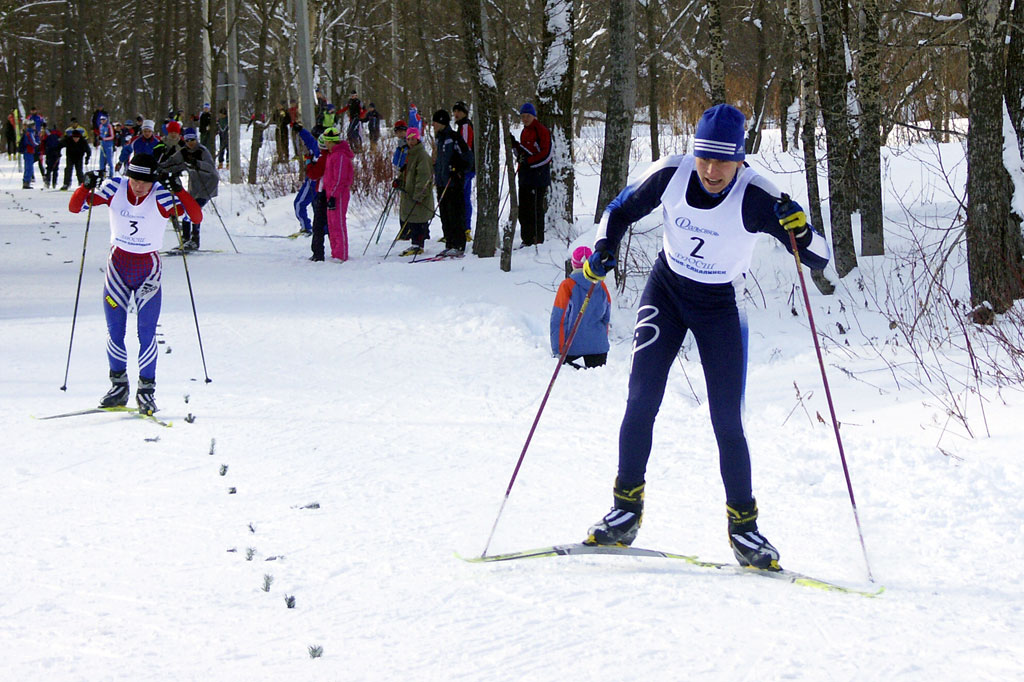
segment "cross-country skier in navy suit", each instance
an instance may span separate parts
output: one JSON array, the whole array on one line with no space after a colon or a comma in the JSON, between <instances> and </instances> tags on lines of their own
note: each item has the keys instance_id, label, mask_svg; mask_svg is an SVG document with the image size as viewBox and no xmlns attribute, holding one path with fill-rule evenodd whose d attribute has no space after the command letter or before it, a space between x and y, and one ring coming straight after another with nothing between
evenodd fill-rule
<instances>
[{"instance_id":1,"label":"cross-country skier in navy suit","mask_svg":"<svg viewBox=\"0 0 1024 682\"><path fill-rule=\"evenodd\" d=\"M600 281L615 264L615 252L629 225L662 206L664 215L663 245L642 294L635 328L627 404L619 435L619 461L611 511L589 530L587 544L630 544L635 538L642 519L646 469L651 450L654 421L662 401L670 368L688 331L694 334L705 375L712 425L716 437L725 492L730 543L739 564L779 571L778 552L757 529L757 505L752 490L750 458L741 418L746 369L747 328L737 304L734 282L748 271L755 243L763 233L773 236L790 249L789 229L794 233L802 262L815 270L826 266L830 253L826 240L808 224L802 207L782 196L776 186L744 163L744 116L738 109L722 103L705 111L695 132L693 155L670 156L653 164L637 182L628 186L610 203L599 226L593 254L583 267L589 280Z\"/></svg>"}]
</instances>

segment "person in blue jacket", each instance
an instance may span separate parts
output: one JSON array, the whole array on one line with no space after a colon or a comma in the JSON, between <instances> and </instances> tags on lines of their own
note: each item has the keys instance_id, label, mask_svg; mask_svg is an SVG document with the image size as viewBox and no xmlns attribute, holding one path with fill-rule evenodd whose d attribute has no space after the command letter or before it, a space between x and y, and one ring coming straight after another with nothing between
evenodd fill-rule
<instances>
[{"instance_id":1,"label":"person in blue jacket","mask_svg":"<svg viewBox=\"0 0 1024 682\"><path fill-rule=\"evenodd\" d=\"M303 172L303 182L293 202L294 213L300 224L300 231L303 235L311 236L313 229L308 213L308 208L315 198L317 181L309 177ZM292 127L306 148L304 155L304 166L307 167L316 162L320 155L320 151L317 140L301 123L295 122Z\"/></svg>"},{"instance_id":2,"label":"person in blue jacket","mask_svg":"<svg viewBox=\"0 0 1024 682\"><path fill-rule=\"evenodd\" d=\"M602 366L606 363L609 347L608 330L610 319L610 294L604 282L600 282L591 297L564 361L579 369L575 361L582 358L586 368ZM588 246L578 246L571 255L572 272L559 286L551 313L550 324L550 337L552 354L559 357L564 350L590 286L581 269L593 252Z\"/></svg>"},{"instance_id":3,"label":"person in blue jacket","mask_svg":"<svg viewBox=\"0 0 1024 682\"><path fill-rule=\"evenodd\" d=\"M34 180L34 170L38 153L40 152L40 142L35 125L25 125L23 128L18 150L23 156L24 163L23 184L23 189L31 189L31 184Z\"/></svg>"},{"instance_id":4,"label":"person in blue jacket","mask_svg":"<svg viewBox=\"0 0 1024 682\"><path fill-rule=\"evenodd\" d=\"M663 248L658 255L640 300L634 336L627 405L619 433L617 478L613 490L613 509L588 531L587 544L628 546L635 538L642 520L646 470L652 447L653 425L662 401L670 369L688 331L693 333L705 375L710 413L725 491L729 541L739 564L766 570L779 570L779 554L758 529L758 509L752 490L750 457L741 417L746 374L747 332L745 319L738 307L735 285L748 271L756 242L763 233L774 237L789 250L792 231L803 264L812 269L823 269L831 255L826 241L809 224L802 208L744 162L745 117L737 108L722 103L705 111L694 133L693 154L669 156L652 164L638 181L626 187L607 207L597 231L594 252L584 265L584 275L592 281L601 281L616 262L616 250L629 225L662 206L664 219Z\"/></svg>"}]
</instances>

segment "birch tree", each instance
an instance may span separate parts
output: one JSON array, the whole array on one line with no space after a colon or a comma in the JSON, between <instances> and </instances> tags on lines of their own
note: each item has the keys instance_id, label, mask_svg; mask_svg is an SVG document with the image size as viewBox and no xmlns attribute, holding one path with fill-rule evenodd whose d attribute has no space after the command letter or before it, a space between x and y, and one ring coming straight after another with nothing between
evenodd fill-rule
<instances>
[{"instance_id":1,"label":"birch tree","mask_svg":"<svg viewBox=\"0 0 1024 682\"><path fill-rule=\"evenodd\" d=\"M599 222L605 208L626 184L628 178L633 118L636 96L635 21L635 0L611 0L609 18L610 49L608 58L610 81L609 79L600 185L595 222Z\"/></svg>"},{"instance_id":2,"label":"birch tree","mask_svg":"<svg viewBox=\"0 0 1024 682\"><path fill-rule=\"evenodd\" d=\"M852 233L851 215L855 207L855 187L852 162L853 143L847 107L848 103L846 58L844 34L845 30L842 0L821 0L818 19L820 23L818 68L819 96L825 128L828 153L828 179L830 202L830 222L833 241L834 265L841 279L850 273L857 265Z\"/></svg>"},{"instance_id":3,"label":"birch tree","mask_svg":"<svg viewBox=\"0 0 1024 682\"><path fill-rule=\"evenodd\" d=\"M551 184L548 190L545 224L553 228L570 242L573 238L574 215L573 210L575 184L573 142L573 99L575 64L574 30L575 0L546 0L544 10L544 27L543 40L544 50L543 65L537 91L539 113L551 132L552 159L550 168Z\"/></svg>"}]
</instances>

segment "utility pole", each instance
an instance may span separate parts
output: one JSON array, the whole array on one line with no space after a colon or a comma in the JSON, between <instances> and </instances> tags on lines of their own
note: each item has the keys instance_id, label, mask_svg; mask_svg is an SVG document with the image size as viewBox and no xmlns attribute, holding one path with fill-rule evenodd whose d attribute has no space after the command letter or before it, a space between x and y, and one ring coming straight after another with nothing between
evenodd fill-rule
<instances>
[{"instance_id":1,"label":"utility pole","mask_svg":"<svg viewBox=\"0 0 1024 682\"><path fill-rule=\"evenodd\" d=\"M299 107L301 119L306 127L312 128L316 120L315 106L312 79L311 53L309 23L309 14L307 0L295 0L295 10L297 50L297 65L299 69L300 93Z\"/></svg>"},{"instance_id":2,"label":"utility pole","mask_svg":"<svg viewBox=\"0 0 1024 682\"><path fill-rule=\"evenodd\" d=\"M235 185L242 182L240 150L240 132L239 91L238 54L235 4L236 0L226 0L226 19L228 35L228 54L227 58L229 103L228 112L230 168L230 182Z\"/></svg>"}]
</instances>

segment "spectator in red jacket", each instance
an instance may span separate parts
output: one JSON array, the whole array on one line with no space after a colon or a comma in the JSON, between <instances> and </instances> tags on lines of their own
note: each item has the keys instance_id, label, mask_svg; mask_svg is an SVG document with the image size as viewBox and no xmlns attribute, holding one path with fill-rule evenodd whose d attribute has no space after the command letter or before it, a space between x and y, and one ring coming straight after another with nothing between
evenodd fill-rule
<instances>
[{"instance_id":1,"label":"spectator in red jacket","mask_svg":"<svg viewBox=\"0 0 1024 682\"><path fill-rule=\"evenodd\" d=\"M552 157L551 135L548 129L538 121L536 109L532 103L528 102L521 107L520 114L524 128L518 141L510 132L512 146L518 158L519 219L523 247L544 243L544 207L546 190L550 183L550 164Z\"/></svg>"}]
</instances>

